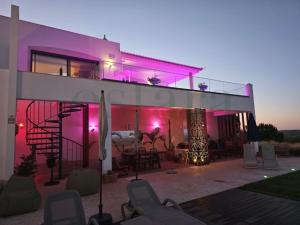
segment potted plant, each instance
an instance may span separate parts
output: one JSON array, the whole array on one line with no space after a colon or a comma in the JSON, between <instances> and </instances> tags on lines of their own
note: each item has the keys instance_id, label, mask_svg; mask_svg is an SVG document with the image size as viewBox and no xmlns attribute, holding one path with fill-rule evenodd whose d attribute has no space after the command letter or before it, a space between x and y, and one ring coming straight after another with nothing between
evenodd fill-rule
<instances>
[{"instance_id":1,"label":"potted plant","mask_svg":"<svg viewBox=\"0 0 300 225\"><path fill-rule=\"evenodd\" d=\"M208 87L209 86L204 83L206 82L200 82L198 85L198 89L199 87L200 91L206 91L206 90Z\"/></svg>"},{"instance_id":2,"label":"potted plant","mask_svg":"<svg viewBox=\"0 0 300 225\"><path fill-rule=\"evenodd\" d=\"M34 176L35 173L37 168L36 160L34 155L32 151L28 156L24 155L24 154L20 157L22 161L20 164L15 167L15 171L14 171L16 175L23 176Z\"/></svg>"},{"instance_id":3,"label":"potted plant","mask_svg":"<svg viewBox=\"0 0 300 225\"><path fill-rule=\"evenodd\" d=\"M162 82L161 81L161 80L155 76L151 77L150 78L148 77L147 79L149 84L150 83L151 85L155 85L154 86Z\"/></svg>"},{"instance_id":4,"label":"potted plant","mask_svg":"<svg viewBox=\"0 0 300 225\"><path fill-rule=\"evenodd\" d=\"M151 144L152 146L152 150L155 150L155 144L157 140L165 141L165 139L164 135L159 135L160 129L160 128L158 127L154 128L152 132L149 133L147 132L142 133L147 136L149 140L143 143L146 144Z\"/></svg>"},{"instance_id":5,"label":"potted plant","mask_svg":"<svg viewBox=\"0 0 300 225\"><path fill-rule=\"evenodd\" d=\"M103 174L103 183L112 183L117 181L117 177L118 177L116 173L115 174L112 170L108 170L106 174Z\"/></svg>"}]
</instances>

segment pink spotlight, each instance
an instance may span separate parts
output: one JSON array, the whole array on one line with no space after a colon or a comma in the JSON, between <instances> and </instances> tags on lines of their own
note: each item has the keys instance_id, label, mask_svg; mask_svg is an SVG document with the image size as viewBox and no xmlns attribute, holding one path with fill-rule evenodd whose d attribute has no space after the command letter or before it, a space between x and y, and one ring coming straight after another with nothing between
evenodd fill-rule
<instances>
[{"instance_id":1,"label":"pink spotlight","mask_svg":"<svg viewBox=\"0 0 300 225\"><path fill-rule=\"evenodd\" d=\"M159 128L160 126L160 125L158 121L154 121L153 124L153 128Z\"/></svg>"},{"instance_id":2,"label":"pink spotlight","mask_svg":"<svg viewBox=\"0 0 300 225\"><path fill-rule=\"evenodd\" d=\"M90 126L89 124L89 128L90 132L94 132L96 129L96 125L95 124L91 124Z\"/></svg>"}]
</instances>

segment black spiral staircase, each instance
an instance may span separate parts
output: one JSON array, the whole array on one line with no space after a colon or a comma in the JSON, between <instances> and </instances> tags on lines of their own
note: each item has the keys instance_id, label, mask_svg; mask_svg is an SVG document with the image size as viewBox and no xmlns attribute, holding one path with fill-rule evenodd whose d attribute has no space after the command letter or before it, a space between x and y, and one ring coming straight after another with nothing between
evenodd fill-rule
<instances>
[{"instance_id":1,"label":"black spiral staircase","mask_svg":"<svg viewBox=\"0 0 300 225\"><path fill-rule=\"evenodd\" d=\"M82 167L83 145L75 141L63 136L63 124L64 118L70 117L73 113L81 111L81 110L88 105L82 104L76 104L56 102L46 101L31 101L27 107L26 112L26 142L33 152L35 156L39 154L45 155L48 165L52 158L52 163L57 161L58 177L60 179L67 175L73 169ZM53 167L51 170L51 176L53 179Z\"/></svg>"}]
</instances>

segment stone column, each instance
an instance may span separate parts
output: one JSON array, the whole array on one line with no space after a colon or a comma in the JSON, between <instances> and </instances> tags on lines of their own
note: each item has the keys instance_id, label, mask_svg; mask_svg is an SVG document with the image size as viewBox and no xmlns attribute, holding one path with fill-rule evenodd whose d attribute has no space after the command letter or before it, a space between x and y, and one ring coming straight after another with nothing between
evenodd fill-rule
<instances>
[{"instance_id":1,"label":"stone column","mask_svg":"<svg viewBox=\"0 0 300 225\"><path fill-rule=\"evenodd\" d=\"M197 165L201 165L208 164L209 162L208 146L207 139L206 113L205 109L192 109L187 111L187 125L188 129L189 149L189 155L190 161L196 164Z\"/></svg>"}]
</instances>

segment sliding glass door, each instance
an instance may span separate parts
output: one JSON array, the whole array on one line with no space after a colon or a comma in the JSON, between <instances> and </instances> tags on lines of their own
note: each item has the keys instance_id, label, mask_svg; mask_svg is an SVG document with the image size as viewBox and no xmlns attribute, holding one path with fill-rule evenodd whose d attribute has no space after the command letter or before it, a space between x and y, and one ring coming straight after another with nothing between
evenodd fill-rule
<instances>
[{"instance_id":1,"label":"sliding glass door","mask_svg":"<svg viewBox=\"0 0 300 225\"><path fill-rule=\"evenodd\" d=\"M98 62L83 59L79 59L71 57L50 54L48 53L32 51L32 55L31 70L32 72L49 74L53 75L57 75L75 77L94 79L98 79L99 73L99 66Z\"/></svg>"}]
</instances>

